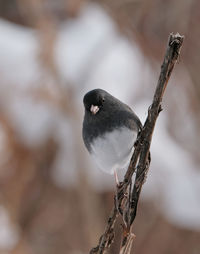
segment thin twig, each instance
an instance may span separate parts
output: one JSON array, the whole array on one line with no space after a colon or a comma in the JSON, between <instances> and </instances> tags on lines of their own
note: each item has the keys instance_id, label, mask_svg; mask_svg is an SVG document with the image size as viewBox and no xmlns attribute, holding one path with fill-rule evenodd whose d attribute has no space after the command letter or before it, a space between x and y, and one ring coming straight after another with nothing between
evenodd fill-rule
<instances>
[{"instance_id":1,"label":"thin twig","mask_svg":"<svg viewBox=\"0 0 200 254\"><path fill-rule=\"evenodd\" d=\"M132 232L132 225L135 218L136 217L137 207L143 183L144 183L149 168L150 162L150 148L152 136L157 118L161 110L162 110L161 105L162 100L167 84L180 53L181 47L183 43L184 37L179 35L178 33L176 34L171 33L168 42L167 47L158 82L154 96L152 105L149 108L148 115L143 128L140 134L136 143L134 152L130 162L130 164L126 173L123 181L118 189L117 193L118 207L114 206L109 217L106 228L103 234L100 239L97 247L93 248L90 252L90 254L103 254L105 250L109 248L114 239L114 226L118 215L121 211L124 221L121 247L119 252L125 254L130 254L131 249L134 236ZM126 199L125 196L128 187L132 180L132 176L136 169L136 176L132 192L130 198ZM121 208L122 204L123 204L125 208Z\"/></svg>"}]
</instances>

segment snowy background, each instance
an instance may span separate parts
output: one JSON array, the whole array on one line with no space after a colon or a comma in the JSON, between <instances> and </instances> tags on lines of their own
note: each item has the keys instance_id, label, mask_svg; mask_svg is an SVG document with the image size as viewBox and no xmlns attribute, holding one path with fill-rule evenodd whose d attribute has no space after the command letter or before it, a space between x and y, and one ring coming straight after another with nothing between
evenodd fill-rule
<instances>
[{"instance_id":1,"label":"snowy background","mask_svg":"<svg viewBox=\"0 0 200 254\"><path fill-rule=\"evenodd\" d=\"M15 23L11 18L1 17L0 22L0 148L1 153L0 166L0 185L1 189L0 210L0 253L54 253L59 248L61 253L87 253L90 247L96 244L98 237L101 233L112 203L112 196L114 192L114 178L98 170L84 148L81 136L83 113L82 98L88 90L96 88L104 89L131 106L144 123L157 81L168 35L167 29L157 51L140 32L130 28L128 34L114 14L110 14L110 6L102 6L98 3L83 3L75 5L54 4L50 1L43 5L39 0L36 5L30 1L29 5L20 3L16 9L24 18ZM188 245L190 252L183 253L200 253L200 204L199 135L198 130L200 126L199 115L199 98L194 87L196 77L188 67L187 51L183 49L183 55L170 80L163 103L164 110L159 117L154 134L151 151L152 161L148 177L142 192L140 213L144 216L143 221L151 219L154 224L151 230L139 225L141 217L135 231L137 238L141 238L136 246L137 253L147 253L141 247L143 239L153 245L153 239L146 240L148 233L163 231L176 235L174 245L182 244L181 240L185 241L181 234L187 233L194 236ZM29 21L26 11L30 11L30 17L34 20L28 26L25 21ZM175 247L166 253L180 253ZM158 249L148 253L165 253ZM149 26L149 37L155 40ZM180 28L180 33L187 35L186 30ZM175 28L168 23L170 32ZM159 220L159 231L155 228ZM160 241L158 234L154 241ZM176 228L170 231L169 226ZM147 51L152 47L151 54ZM16 7L13 3L13 9L13 13ZM92 227L96 228L94 233Z\"/></svg>"}]
</instances>

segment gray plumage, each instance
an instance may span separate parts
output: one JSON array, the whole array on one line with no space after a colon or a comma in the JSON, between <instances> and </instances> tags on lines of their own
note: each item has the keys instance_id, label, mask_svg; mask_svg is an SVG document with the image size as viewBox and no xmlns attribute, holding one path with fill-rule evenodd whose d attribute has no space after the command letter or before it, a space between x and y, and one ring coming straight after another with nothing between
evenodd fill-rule
<instances>
[{"instance_id":1,"label":"gray plumage","mask_svg":"<svg viewBox=\"0 0 200 254\"><path fill-rule=\"evenodd\" d=\"M130 160L131 155L133 150L134 143L137 137L137 135L142 126L139 119L129 106L128 106L116 98L105 91L101 89L96 89L87 93L84 97L83 101L85 109L85 114L83 124L82 134L85 146L89 152L94 158L100 168L104 171L111 173L115 170L126 167ZM98 106L99 110L96 114L92 114L91 109L91 105Z\"/></svg>"}]
</instances>

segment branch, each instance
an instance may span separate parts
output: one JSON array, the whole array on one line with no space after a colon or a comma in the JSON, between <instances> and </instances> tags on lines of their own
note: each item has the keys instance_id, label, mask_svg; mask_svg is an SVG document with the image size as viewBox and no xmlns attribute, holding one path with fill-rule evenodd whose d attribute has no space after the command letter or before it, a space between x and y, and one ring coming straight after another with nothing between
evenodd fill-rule
<instances>
[{"instance_id":1,"label":"branch","mask_svg":"<svg viewBox=\"0 0 200 254\"><path fill-rule=\"evenodd\" d=\"M153 133L156 121L159 114L162 109L161 106L162 99L170 76L179 56L181 48L183 43L184 37L177 34L170 33L167 47L158 82L155 92L152 104L149 108L148 115L143 128L136 143L133 155L123 181L118 188L116 197L117 207L115 203L108 220L106 228L103 234L100 238L98 246L94 248L90 251L90 254L103 254L110 246L114 238L114 226L118 215L122 214L124 223L123 228L122 244L121 242L120 254L129 254L131 250L134 235L131 231L133 222L136 216L137 207L143 183L144 183L150 164L150 147ZM136 170L136 176L133 188L132 187L132 176ZM130 186L128 193L129 197L124 194L128 191L128 186Z\"/></svg>"}]
</instances>

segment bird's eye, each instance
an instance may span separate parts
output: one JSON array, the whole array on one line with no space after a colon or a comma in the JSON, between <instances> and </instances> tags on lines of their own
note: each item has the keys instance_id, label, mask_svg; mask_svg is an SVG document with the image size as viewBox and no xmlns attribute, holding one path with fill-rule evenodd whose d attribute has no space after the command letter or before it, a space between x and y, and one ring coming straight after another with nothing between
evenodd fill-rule
<instances>
[{"instance_id":1,"label":"bird's eye","mask_svg":"<svg viewBox=\"0 0 200 254\"><path fill-rule=\"evenodd\" d=\"M104 103L105 99L104 98L100 98L99 102L99 106L102 107Z\"/></svg>"}]
</instances>

